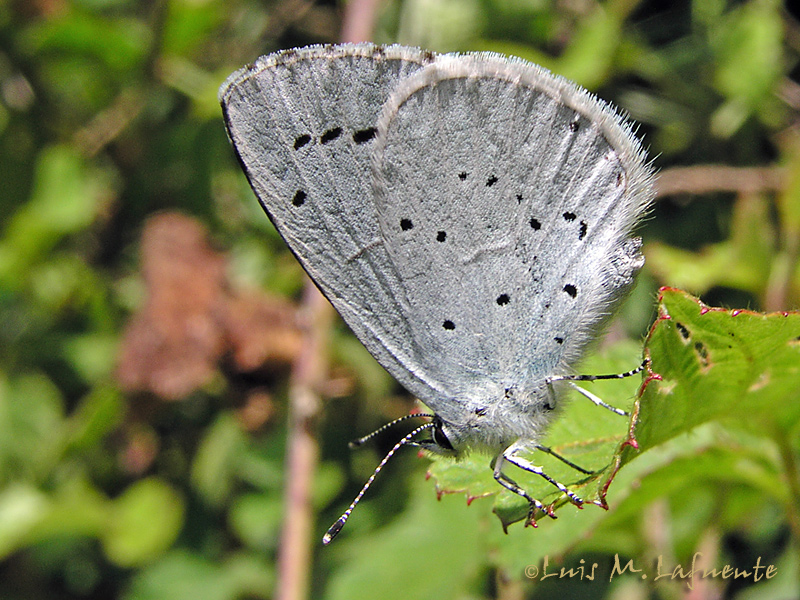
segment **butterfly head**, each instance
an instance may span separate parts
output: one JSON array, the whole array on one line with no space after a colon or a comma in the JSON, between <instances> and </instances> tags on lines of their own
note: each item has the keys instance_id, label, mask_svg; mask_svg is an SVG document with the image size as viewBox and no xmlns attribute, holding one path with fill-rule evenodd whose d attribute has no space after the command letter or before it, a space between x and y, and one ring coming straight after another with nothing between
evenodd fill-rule
<instances>
[{"instance_id":1,"label":"butterfly head","mask_svg":"<svg viewBox=\"0 0 800 600\"><path fill-rule=\"evenodd\" d=\"M552 418L557 402L558 393L554 386L545 382L530 387L500 386L491 393L482 394L478 400L461 402L457 411L449 410L447 414L435 413L430 424L430 438L414 441L413 444L440 455L459 456L472 449L487 452L494 455L519 440L534 440L540 436Z\"/></svg>"},{"instance_id":2,"label":"butterfly head","mask_svg":"<svg viewBox=\"0 0 800 600\"><path fill-rule=\"evenodd\" d=\"M460 439L458 431L445 422L440 416L434 414L431 424L431 438L414 441L413 444L427 450L437 454L455 456L459 454L458 449ZM455 446L451 438L456 442Z\"/></svg>"}]
</instances>

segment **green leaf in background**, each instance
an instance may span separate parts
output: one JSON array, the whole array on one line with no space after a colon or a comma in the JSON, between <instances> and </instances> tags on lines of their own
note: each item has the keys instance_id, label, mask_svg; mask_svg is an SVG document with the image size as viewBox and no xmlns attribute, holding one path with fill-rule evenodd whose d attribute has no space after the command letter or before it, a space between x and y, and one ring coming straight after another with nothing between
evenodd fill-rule
<instances>
[{"instance_id":1,"label":"green leaf in background","mask_svg":"<svg viewBox=\"0 0 800 600\"><path fill-rule=\"evenodd\" d=\"M332 600L379 597L385 600L438 600L463 597L473 584L486 551L482 522L489 519L489 504L486 500L474 502L470 507L461 498L449 497L438 502L430 495L430 485L418 479L409 499L410 508L394 522L382 528L380 534L354 539L350 542L346 539L341 540L343 548L339 554L345 559L334 568L334 574L326 597ZM442 540L457 551L442 551ZM427 578L436 578L436 586L429 585ZM410 576L414 573L424 573L424 577Z\"/></svg>"},{"instance_id":2,"label":"green leaf in background","mask_svg":"<svg viewBox=\"0 0 800 600\"><path fill-rule=\"evenodd\" d=\"M14 484L3 488L0 492L0 557L5 557L18 548L23 540L27 539L27 535L31 527L37 523L47 511L48 505L46 496L31 486L22 484Z\"/></svg>"},{"instance_id":3,"label":"green leaf in background","mask_svg":"<svg viewBox=\"0 0 800 600\"><path fill-rule=\"evenodd\" d=\"M98 537L108 532L114 504L81 473L74 473L64 479L52 493L45 495L47 509L40 514L40 518L32 525L26 535L26 542L40 542L59 537L74 539L84 537Z\"/></svg>"},{"instance_id":4,"label":"green leaf in background","mask_svg":"<svg viewBox=\"0 0 800 600\"><path fill-rule=\"evenodd\" d=\"M93 56L102 61L111 69L124 71L136 67L144 57L150 32L143 21L133 18L123 18L109 19L89 11L74 10L65 12L58 18L40 21L23 32L18 43L30 54L42 53L77 52Z\"/></svg>"},{"instance_id":5,"label":"green leaf in background","mask_svg":"<svg viewBox=\"0 0 800 600\"><path fill-rule=\"evenodd\" d=\"M213 425L209 427L197 451L192 468L192 484L208 504L215 505L222 503L231 493L236 473L236 467L246 443L245 436L234 415L228 412L220 414Z\"/></svg>"},{"instance_id":6,"label":"green leaf in background","mask_svg":"<svg viewBox=\"0 0 800 600\"><path fill-rule=\"evenodd\" d=\"M169 553L158 562L140 571L134 578L128 590L122 597L126 600L233 600L244 597L269 597L273 583L274 575L271 565L250 555L234 554L222 564L186 551L177 550Z\"/></svg>"},{"instance_id":7,"label":"green leaf in background","mask_svg":"<svg viewBox=\"0 0 800 600\"><path fill-rule=\"evenodd\" d=\"M717 56L718 65L715 77L716 86L728 99L712 118L712 130L720 136L731 136L753 112L765 112L764 105L773 106L772 96L775 83L782 75L781 57L784 30L780 13L781 2L774 0L757 0L742 4L723 18L712 38L712 43Z\"/></svg>"},{"instance_id":8,"label":"green leaf in background","mask_svg":"<svg viewBox=\"0 0 800 600\"><path fill-rule=\"evenodd\" d=\"M38 157L33 192L29 201L17 211L4 227L3 236L0 240L0 283L12 289L18 288L27 279L31 266L47 255L64 236L78 232L88 227L97 216L104 200L108 200L111 193L111 179L108 173L88 164L72 146L59 145L43 149Z\"/></svg>"},{"instance_id":9,"label":"green leaf in background","mask_svg":"<svg viewBox=\"0 0 800 600\"><path fill-rule=\"evenodd\" d=\"M99 443L103 438L117 427L123 419L125 410L124 400L120 392L115 388L107 387L98 387L82 399L76 410L71 414L68 420L68 445L75 449L90 449Z\"/></svg>"},{"instance_id":10,"label":"green leaf in background","mask_svg":"<svg viewBox=\"0 0 800 600\"><path fill-rule=\"evenodd\" d=\"M4 488L0 493L0 556L6 556L29 544L44 543L53 539L73 539L99 536L109 528L110 501L82 476L78 475L66 480L49 495L29 485L15 484Z\"/></svg>"},{"instance_id":11,"label":"green leaf in background","mask_svg":"<svg viewBox=\"0 0 800 600\"><path fill-rule=\"evenodd\" d=\"M397 42L430 48L434 47L444 51L457 51L463 49L466 43L479 32L481 22L484 17L481 3L475 0L411 0L402 4L397 35Z\"/></svg>"},{"instance_id":12,"label":"green leaf in background","mask_svg":"<svg viewBox=\"0 0 800 600\"><path fill-rule=\"evenodd\" d=\"M231 504L229 515L229 523L232 530L242 542L248 547L261 550L276 546L283 513L283 495L277 492L260 494L250 493L237 495Z\"/></svg>"},{"instance_id":13,"label":"green leaf in background","mask_svg":"<svg viewBox=\"0 0 800 600\"><path fill-rule=\"evenodd\" d=\"M738 199L734 205L730 228L732 234L725 241L709 245L696 252L657 242L648 246L645 251L649 267L661 277L675 286L697 294L705 293L714 286L725 286L749 291L756 295L763 294L772 269L776 236L770 217L770 205L763 196L749 195ZM735 270L729 267L736 264Z\"/></svg>"},{"instance_id":14,"label":"green leaf in background","mask_svg":"<svg viewBox=\"0 0 800 600\"><path fill-rule=\"evenodd\" d=\"M108 529L104 532L103 543L107 554L112 561L121 566L131 567L151 561L167 550L176 539L183 523L184 509L184 501L174 488L157 478L149 478L138 481L130 486L120 497L115 500Z\"/></svg>"},{"instance_id":15,"label":"green leaf in background","mask_svg":"<svg viewBox=\"0 0 800 600\"><path fill-rule=\"evenodd\" d=\"M590 90L596 89L607 79L613 63L613 56L621 40L622 20L611 10L598 6L591 16L584 20L574 35L573 41L562 55L549 67L559 74L574 81Z\"/></svg>"},{"instance_id":16,"label":"green leaf in background","mask_svg":"<svg viewBox=\"0 0 800 600\"><path fill-rule=\"evenodd\" d=\"M173 551L156 564L140 572L133 581L131 587L125 597L129 600L161 600L167 598L178 600L234 600L235 590L230 581L220 575L221 568L210 560L182 551Z\"/></svg>"},{"instance_id":17,"label":"green leaf in background","mask_svg":"<svg viewBox=\"0 0 800 600\"><path fill-rule=\"evenodd\" d=\"M47 376L41 373L31 373L20 375L11 375L0 372L0 484L6 484L16 479L29 482L41 480L50 470L60 454L64 413L64 400L59 389Z\"/></svg>"}]
</instances>

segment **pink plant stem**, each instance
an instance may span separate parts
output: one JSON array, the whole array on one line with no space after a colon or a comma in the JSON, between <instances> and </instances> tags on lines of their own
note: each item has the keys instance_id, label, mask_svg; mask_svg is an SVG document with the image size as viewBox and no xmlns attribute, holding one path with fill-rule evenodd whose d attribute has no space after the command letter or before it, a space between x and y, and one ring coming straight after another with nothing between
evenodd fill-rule
<instances>
[{"instance_id":1,"label":"pink plant stem","mask_svg":"<svg viewBox=\"0 0 800 600\"><path fill-rule=\"evenodd\" d=\"M333 313L331 306L313 284L307 280L304 294L303 307L307 320L306 343L294 366L289 395L289 426L287 446L284 520L278 562L277 600L304 600L309 597L312 544L322 544L313 534L314 516L311 491L319 456L316 424L322 404L319 394L327 373L327 345ZM346 5L342 28L342 42L368 41L371 37L380 0L350 0Z\"/></svg>"}]
</instances>

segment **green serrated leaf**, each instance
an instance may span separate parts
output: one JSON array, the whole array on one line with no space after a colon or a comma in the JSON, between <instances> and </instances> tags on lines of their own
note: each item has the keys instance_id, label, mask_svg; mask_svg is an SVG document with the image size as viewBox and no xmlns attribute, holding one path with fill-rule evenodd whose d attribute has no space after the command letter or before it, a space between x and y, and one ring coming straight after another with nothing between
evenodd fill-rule
<instances>
[{"instance_id":1,"label":"green serrated leaf","mask_svg":"<svg viewBox=\"0 0 800 600\"><path fill-rule=\"evenodd\" d=\"M713 419L744 423L752 430L768 432L775 426L786 427L800 418L800 408L794 400L800 384L800 312L761 314L743 310L727 310L707 307L695 298L678 290L663 288L661 292L659 318L651 330L647 344L652 370L660 379L650 381L638 402L639 412L634 434L642 451Z\"/></svg>"}]
</instances>

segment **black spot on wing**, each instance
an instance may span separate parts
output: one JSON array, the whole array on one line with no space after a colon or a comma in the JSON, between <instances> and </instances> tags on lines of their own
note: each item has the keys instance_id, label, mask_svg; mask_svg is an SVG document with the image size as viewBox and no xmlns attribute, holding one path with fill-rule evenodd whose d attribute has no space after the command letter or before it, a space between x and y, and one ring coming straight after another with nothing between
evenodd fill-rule
<instances>
[{"instance_id":1,"label":"black spot on wing","mask_svg":"<svg viewBox=\"0 0 800 600\"><path fill-rule=\"evenodd\" d=\"M308 144L311 140L311 136L307 134L299 135L295 140L294 145L294 150L298 150Z\"/></svg>"},{"instance_id":2,"label":"black spot on wing","mask_svg":"<svg viewBox=\"0 0 800 600\"><path fill-rule=\"evenodd\" d=\"M292 203L295 207L299 207L304 204L307 197L306 192L302 190L298 190L295 194L292 199Z\"/></svg>"},{"instance_id":3,"label":"black spot on wing","mask_svg":"<svg viewBox=\"0 0 800 600\"><path fill-rule=\"evenodd\" d=\"M376 128L372 127L370 128L364 129L353 132L353 139L356 144L362 144L374 139L377 134Z\"/></svg>"},{"instance_id":4,"label":"black spot on wing","mask_svg":"<svg viewBox=\"0 0 800 600\"><path fill-rule=\"evenodd\" d=\"M335 127L323 133L324 134L320 137L320 141L323 145L329 143L338 138L342 133L342 127Z\"/></svg>"}]
</instances>

